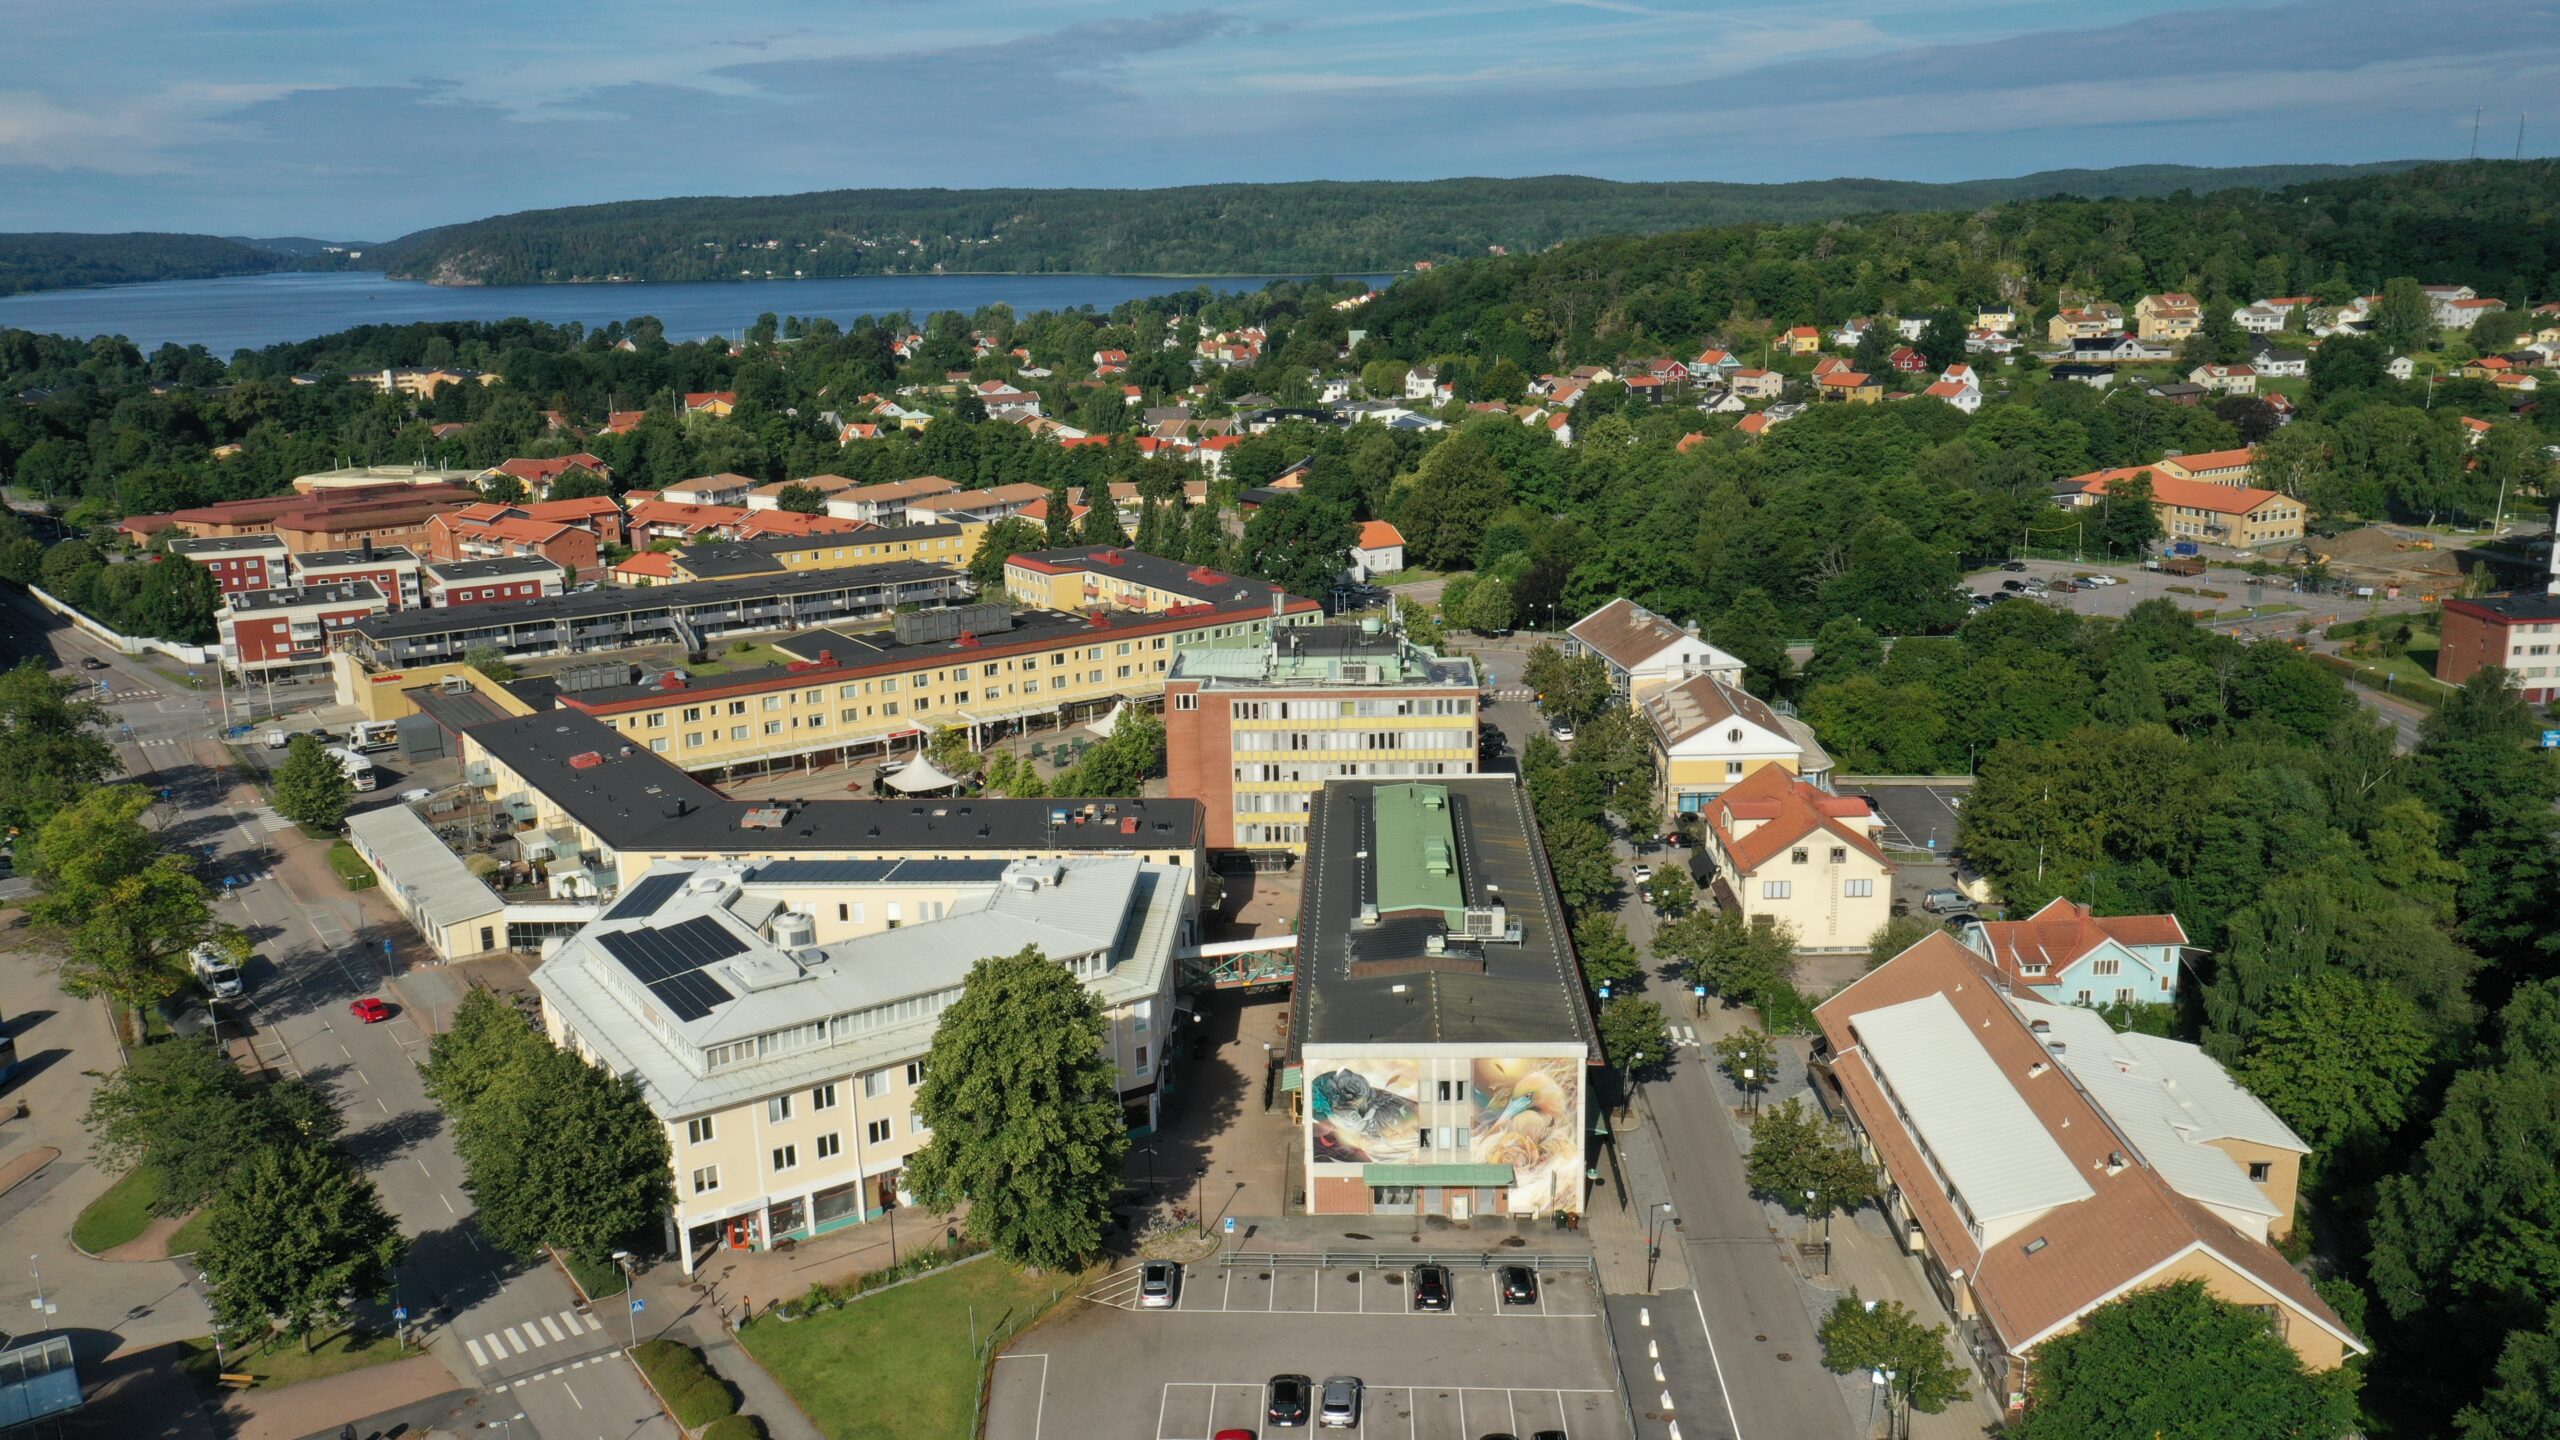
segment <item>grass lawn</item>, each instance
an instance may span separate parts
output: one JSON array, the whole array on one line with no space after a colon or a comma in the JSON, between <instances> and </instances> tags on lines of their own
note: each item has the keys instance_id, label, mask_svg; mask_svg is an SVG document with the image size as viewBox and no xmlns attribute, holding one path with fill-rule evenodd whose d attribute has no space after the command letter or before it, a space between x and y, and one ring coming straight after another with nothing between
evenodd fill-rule
<instances>
[{"instance_id":1,"label":"grass lawn","mask_svg":"<svg viewBox=\"0 0 2560 1440\"><path fill-rule=\"evenodd\" d=\"M970 1355L971 1306L980 1343L1001 1324L1017 1331L1061 1292L1080 1284L1079 1278L1054 1273L1032 1277L999 1258L960 1265L792 1323L763 1317L739 1334L744 1347L785 1387L829 1440L966 1440L986 1362Z\"/></svg>"},{"instance_id":2,"label":"grass lawn","mask_svg":"<svg viewBox=\"0 0 2560 1440\"><path fill-rule=\"evenodd\" d=\"M743 651L721 648L712 659L700 662L688 662L684 667L690 674L700 676L720 675L755 667L788 664L790 658L769 644L755 643Z\"/></svg>"},{"instance_id":3,"label":"grass lawn","mask_svg":"<svg viewBox=\"0 0 2560 1440\"><path fill-rule=\"evenodd\" d=\"M232 1347L225 1361L219 1360L210 1337L182 1342L181 1366L206 1392L216 1391L220 1373L243 1373L258 1376L257 1390L271 1390L403 1359L402 1349L391 1336L343 1332L319 1342L307 1356L300 1341L287 1338L259 1348Z\"/></svg>"},{"instance_id":4,"label":"grass lawn","mask_svg":"<svg viewBox=\"0 0 2560 1440\"><path fill-rule=\"evenodd\" d=\"M139 1165L129 1171L78 1216L72 1237L80 1248L94 1255L137 1238L153 1217L149 1208L161 1198L161 1187L156 1172Z\"/></svg>"},{"instance_id":5,"label":"grass lawn","mask_svg":"<svg viewBox=\"0 0 2560 1440\"><path fill-rule=\"evenodd\" d=\"M1403 570L1379 575L1373 578L1372 583L1384 588L1391 588L1444 578L1449 572L1440 572L1421 567L1409 567Z\"/></svg>"},{"instance_id":6,"label":"grass lawn","mask_svg":"<svg viewBox=\"0 0 2560 1440\"><path fill-rule=\"evenodd\" d=\"M204 1239L205 1223L210 1213L210 1209L200 1209L179 1226L170 1238L169 1250L172 1256L191 1254L202 1246Z\"/></svg>"},{"instance_id":7,"label":"grass lawn","mask_svg":"<svg viewBox=\"0 0 2560 1440\"><path fill-rule=\"evenodd\" d=\"M378 882L376 874L349 842L338 840L330 845L327 859L330 867L350 889L365 889L374 887Z\"/></svg>"}]
</instances>

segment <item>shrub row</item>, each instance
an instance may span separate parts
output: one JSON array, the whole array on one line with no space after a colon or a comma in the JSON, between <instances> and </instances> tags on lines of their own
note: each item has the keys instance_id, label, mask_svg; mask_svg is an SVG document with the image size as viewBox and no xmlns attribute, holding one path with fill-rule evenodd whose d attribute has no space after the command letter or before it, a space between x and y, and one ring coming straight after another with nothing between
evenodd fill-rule
<instances>
[{"instance_id":1,"label":"shrub row","mask_svg":"<svg viewBox=\"0 0 2560 1440\"><path fill-rule=\"evenodd\" d=\"M633 1351L633 1357L681 1426L691 1431L736 1416L737 1398L727 1383L710 1370L699 1351L672 1340L661 1338L647 1342Z\"/></svg>"}]
</instances>

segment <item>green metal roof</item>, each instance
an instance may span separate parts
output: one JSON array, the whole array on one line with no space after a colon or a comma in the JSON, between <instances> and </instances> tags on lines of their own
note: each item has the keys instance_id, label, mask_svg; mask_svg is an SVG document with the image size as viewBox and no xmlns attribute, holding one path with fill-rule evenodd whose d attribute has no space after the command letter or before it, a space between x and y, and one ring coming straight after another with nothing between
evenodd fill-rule
<instances>
[{"instance_id":1,"label":"green metal roof","mask_svg":"<svg viewBox=\"0 0 2560 1440\"><path fill-rule=\"evenodd\" d=\"M1303 1067L1292 1065L1284 1068L1281 1074L1279 1088L1282 1093L1294 1092L1303 1088Z\"/></svg>"},{"instance_id":2,"label":"green metal roof","mask_svg":"<svg viewBox=\"0 0 2560 1440\"><path fill-rule=\"evenodd\" d=\"M1371 1163L1363 1166L1363 1181L1368 1186L1487 1187L1509 1187L1515 1179L1514 1167L1508 1164L1468 1163L1383 1164Z\"/></svg>"},{"instance_id":3,"label":"green metal roof","mask_svg":"<svg viewBox=\"0 0 2560 1440\"><path fill-rule=\"evenodd\" d=\"M1383 913L1428 909L1441 911L1445 923L1454 927L1462 924L1465 900L1457 863L1457 838L1446 785L1401 784L1379 787L1373 794L1374 854L1378 909Z\"/></svg>"}]
</instances>

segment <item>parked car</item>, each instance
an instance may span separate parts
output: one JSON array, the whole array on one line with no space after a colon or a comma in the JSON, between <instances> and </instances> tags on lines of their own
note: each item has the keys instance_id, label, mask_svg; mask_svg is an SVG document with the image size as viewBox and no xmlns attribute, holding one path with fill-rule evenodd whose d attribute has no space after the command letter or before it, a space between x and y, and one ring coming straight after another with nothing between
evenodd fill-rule
<instances>
[{"instance_id":1,"label":"parked car","mask_svg":"<svg viewBox=\"0 0 2560 1440\"><path fill-rule=\"evenodd\" d=\"M1525 1265L1505 1265L1498 1272L1501 1298L1505 1304L1524 1305L1536 1303L1539 1291L1535 1272Z\"/></svg>"},{"instance_id":2,"label":"parked car","mask_svg":"<svg viewBox=\"0 0 2560 1440\"><path fill-rule=\"evenodd\" d=\"M1937 915L1944 927L1952 931L1959 931L1967 925L1979 923L1979 917L1975 912L1968 910L1950 910Z\"/></svg>"},{"instance_id":3,"label":"parked car","mask_svg":"<svg viewBox=\"0 0 2560 1440\"><path fill-rule=\"evenodd\" d=\"M2121 583L2121 578L2110 574L2100 574L2087 577L2081 582L2086 585L2103 586L2111 586Z\"/></svg>"},{"instance_id":4,"label":"parked car","mask_svg":"<svg viewBox=\"0 0 2560 1440\"><path fill-rule=\"evenodd\" d=\"M1319 1423L1324 1429L1348 1429L1357 1427L1360 1422L1363 1384L1357 1377L1338 1376L1327 1378L1323 1383L1319 1407Z\"/></svg>"},{"instance_id":5,"label":"parked car","mask_svg":"<svg viewBox=\"0 0 2560 1440\"><path fill-rule=\"evenodd\" d=\"M1413 1269L1412 1305L1415 1310L1443 1312L1450 1310L1452 1299L1450 1275L1445 1267L1437 1265L1421 1265Z\"/></svg>"},{"instance_id":6,"label":"parked car","mask_svg":"<svg viewBox=\"0 0 2560 1440\"><path fill-rule=\"evenodd\" d=\"M1173 1261L1149 1261L1142 1267L1138 1302L1145 1308L1171 1308L1177 1301L1181 1277L1181 1267Z\"/></svg>"},{"instance_id":7,"label":"parked car","mask_svg":"<svg viewBox=\"0 0 2560 1440\"><path fill-rule=\"evenodd\" d=\"M1294 1428L1303 1426L1308 1422L1312 1385L1310 1378L1302 1374L1280 1374L1272 1377L1268 1384L1267 1423L1276 1428Z\"/></svg>"},{"instance_id":8,"label":"parked car","mask_svg":"<svg viewBox=\"0 0 2560 1440\"><path fill-rule=\"evenodd\" d=\"M2002 563L2000 569L2007 572L2025 572L2028 567L2025 562L2018 559Z\"/></svg>"},{"instance_id":9,"label":"parked car","mask_svg":"<svg viewBox=\"0 0 2560 1440\"><path fill-rule=\"evenodd\" d=\"M428 787L414 787L401 791L398 797L404 804L415 804L422 803L432 798L434 791Z\"/></svg>"},{"instance_id":10,"label":"parked car","mask_svg":"<svg viewBox=\"0 0 2560 1440\"><path fill-rule=\"evenodd\" d=\"M377 997L364 997L350 1002L349 1012L362 1023L369 1025L387 1020L392 1014L390 1007Z\"/></svg>"},{"instance_id":11,"label":"parked car","mask_svg":"<svg viewBox=\"0 0 2560 1440\"><path fill-rule=\"evenodd\" d=\"M1570 724L1559 723L1551 726L1551 733L1554 739L1560 743L1571 743L1575 737L1575 730Z\"/></svg>"},{"instance_id":12,"label":"parked car","mask_svg":"<svg viewBox=\"0 0 2560 1440\"><path fill-rule=\"evenodd\" d=\"M1650 863L1640 863L1634 864L1632 872L1634 883L1641 885L1647 883L1653 878L1654 868Z\"/></svg>"},{"instance_id":13,"label":"parked car","mask_svg":"<svg viewBox=\"0 0 2560 1440\"><path fill-rule=\"evenodd\" d=\"M2026 582L2015 580L2006 580L2001 583L2001 589L2005 592L2021 592L2028 588Z\"/></svg>"},{"instance_id":14,"label":"parked car","mask_svg":"<svg viewBox=\"0 0 2560 1440\"><path fill-rule=\"evenodd\" d=\"M84 671L102 671L109 668L105 662L94 656L83 656L78 663L80 669Z\"/></svg>"},{"instance_id":15,"label":"parked car","mask_svg":"<svg viewBox=\"0 0 2560 1440\"><path fill-rule=\"evenodd\" d=\"M2066 592L2076 592L2083 587L2073 581L2066 578L2058 578L2049 582L2049 589Z\"/></svg>"},{"instance_id":16,"label":"parked car","mask_svg":"<svg viewBox=\"0 0 2560 1440\"><path fill-rule=\"evenodd\" d=\"M1962 892L1954 889L1941 888L1928 890L1921 899L1924 910L1933 913L1943 913L1967 907L1969 902Z\"/></svg>"}]
</instances>

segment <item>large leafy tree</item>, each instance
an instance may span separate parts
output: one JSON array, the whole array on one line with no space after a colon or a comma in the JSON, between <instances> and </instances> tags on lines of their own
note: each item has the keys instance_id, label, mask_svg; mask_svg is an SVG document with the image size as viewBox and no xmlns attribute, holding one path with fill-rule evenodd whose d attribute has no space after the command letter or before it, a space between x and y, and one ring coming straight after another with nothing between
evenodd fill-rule
<instances>
[{"instance_id":1,"label":"large leafy tree","mask_svg":"<svg viewBox=\"0 0 2560 1440\"><path fill-rule=\"evenodd\" d=\"M2308 1142L2319 1159L2333 1164L2342 1153L2386 1140L2406 1118L2426 1074L2434 1044L2431 1028L2412 1000L2385 984L2332 968L2288 980L2250 1040L2234 1076Z\"/></svg>"},{"instance_id":2,"label":"large leafy tree","mask_svg":"<svg viewBox=\"0 0 2560 1440\"><path fill-rule=\"evenodd\" d=\"M310 1346L313 1337L340 1323L345 1296L379 1296L407 1248L396 1221L383 1209L372 1182L351 1174L335 1153L323 1146L298 1144L262 1147L238 1165L212 1204L196 1260L206 1276L218 1325L232 1336L263 1336L271 1328Z\"/></svg>"},{"instance_id":3,"label":"large leafy tree","mask_svg":"<svg viewBox=\"0 0 2560 1440\"><path fill-rule=\"evenodd\" d=\"M48 821L29 849L30 870L43 889L29 908L30 916L62 952L62 986L76 996L102 995L123 1005L146 1006L175 994L185 982L184 952L212 929L211 911L202 886L181 856L156 853L153 838L140 821L152 798L137 787L109 787L88 792Z\"/></svg>"},{"instance_id":4,"label":"large leafy tree","mask_svg":"<svg viewBox=\"0 0 2560 1440\"><path fill-rule=\"evenodd\" d=\"M1548 860L1559 896L1570 912L1578 915L1590 911L1615 895L1618 885L1613 852L1606 832L1596 822L1581 818L1570 818L1544 828L1543 835Z\"/></svg>"},{"instance_id":5,"label":"large leafy tree","mask_svg":"<svg viewBox=\"0 0 2560 1440\"><path fill-rule=\"evenodd\" d=\"M1573 943L1582 965L1585 982L1594 989L1606 985L1621 993L1637 986L1644 973L1640 955L1619 924L1604 915L1595 913L1583 916L1573 926Z\"/></svg>"},{"instance_id":6,"label":"large leafy tree","mask_svg":"<svg viewBox=\"0 0 2560 1440\"><path fill-rule=\"evenodd\" d=\"M1521 679L1538 698L1539 707L1552 719L1577 725L1593 718L1609 703L1611 692L1606 663L1590 652L1569 658L1553 643L1541 643L1528 654Z\"/></svg>"},{"instance_id":7,"label":"large leafy tree","mask_svg":"<svg viewBox=\"0 0 2560 1440\"><path fill-rule=\"evenodd\" d=\"M1606 1002L1598 1010L1597 1023L1603 1051L1609 1063L1631 1079L1665 1073L1673 1056L1665 1013L1658 1003L1619 994Z\"/></svg>"},{"instance_id":8,"label":"large leafy tree","mask_svg":"<svg viewBox=\"0 0 2560 1440\"><path fill-rule=\"evenodd\" d=\"M273 784L276 810L286 818L314 830L331 831L343 822L355 791L339 759L308 734L297 734L291 740L284 760L276 769Z\"/></svg>"},{"instance_id":9,"label":"large leafy tree","mask_svg":"<svg viewBox=\"0 0 2560 1440\"><path fill-rule=\"evenodd\" d=\"M1752 1124L1750 1153L1746 1158L1746 1177L1753 1191L1798 1214L1824 1219L1870 1202L1879 1194L1877 1173L1843 1129L1793 1097L1781 1105L1765 1108Z\"/></svg>"},{"instance_id":10,"label":"large leafy tree","mask_svg":"<svg viewBox=\"0 0 2560 1440\"><path fill-rule=\"evenodd\" d=\"M2370 316L2372 334L2394 354L2406 354L2423 348L2433 339L2436 329L2432 302L2415 277L2399 276L2387 280Z\"/></svg>"},{"instance_id":11,"label":"large leafy tree","mask_svg":"<svg viewBox=\"0 0 2560 1440\"><path fill-rule=\"evenodd\" d=\"M1511 502L1511 482L1482 427L1507 421L1484 421L1468 427L1431 450L1409 484L1399 487L1396 521L1406 541L1408 560L1443 570L1474 566L1487 523Z\"/></svg>"},{"instance_id":12,"label":"large leafy tree","mask_svg":"<svg viewBox=\"0 0 2560 1440\"><path fill-rule=\"evenodd\" d=\"M1029 946L1017 953L979 959L937 1026L915 1110L932 1139L909 1163L907 1182L923 1205L945 1209L967 1202L969 1232L1013 1261L1048 1268L1072 1267L1097 1251L1128 1141L1114 1066L1104 1052L1106 1030L1099 1002L1066 968Z\"/></svg>"},{"instance_id":13,"label":"large leafy tree","mask_svg":"<svg viewBox=\"0 0 2560 1440\"><path fill-rule=\"evenodd\" d=\"M2155 1440L2161 1436L2211 1436L2218 1440L2338 1440L2360 1421L2354 1379L2349 1371L2309 1372L2264 1316L2212 1297L2201 1282L2189 1280L2136 1292L2089 1313L2077 1327L2038 1346L2027 1408L2012 1432L2023 1440Z\"/></svg>"},{"instance_id":14,"label":"large leafy tree","mask_svg":"<svg viewBox=\"0 0 2560 1440\"><path fill-rule=\"evenodd\" d=\"M1246 521L1240 554L1244 570L1299 596L1320 597L1343 576L1357 531L1347 509L1309 496L1280 496L1260 505Z\"/></svg>"},{"instance_id":15,"label":"large leafy tree","mask_svg":"<svg viewBox=\"0 0 2560 1440\"><path fill-rule=\"evenodd\" d=\"M2560 754L2539 747L2541 723L2516 687L2513 672L2489 666L2473 674L2423 721L2417 751L2417 789L2445 819L2447 832L2460 838L2454 855L2465 876L2458 892L2465 934L2488 955L2511 960L2550 955L2560 942L2560 819L2552 805L2560 795Z\"/></svg>"},{"instance_id":16,"label":"large leafy tree","mask_svg":"<svg viewBox=\"0 0 2560 1440\"><path fill-rule=\"evenodd\" d=\"M2560 1433L2560 1308L2548 1314L2538 1329L2510 1331L2498 1358L2493 1379L2485 1393L2456 1416L2455 1427L2459 1440L2544 1440Z\"/></svg>"},{"instance_id":17,"label":"large leafy tree","mask_svg":"<svg viewBox=\"0 0 2560 1440\"><path fill-rule=\"evenodd\" d=\"M1657 930L1654 943L1655 954L1679 965L1690 983L1705 985L1711 993L1739 1003L1759 1003L1764 995L1777 988L1792 985L1795 972L1795 932L1783 923L1763 924L1746 921L1737 910L1700 911Z\"/></svg>"},{"instance_id":18,"label":"large leafy tree","mask_svg":"<svg viewBox=\"0 0 2560 1440\"><path fill-rule=\"evenodd\" d=\"M1885 1387L1892 1403L1927 1414L1941 1414L1949 1404L1968 1397L1967 1372L1949 1351L1949 1326L1925 1324L1910 1308L1892 1300L1863 1301L1854 1287L1825 1316L1818 1329L1826 1368L1844 1375L1863 1371L1889 1378Z\"/></svg>"},{"instance_id":19,"label":"large leafy tree","mask_svg":"<svg viewBox=\"0 0 2560 1440\"><path fill-rule=\"evenodd\" d=\"M980 534L978 546L969 563L968 575L981 595L997 595L1003 592L1005 565L1014 555L1044 549L1048 542L1043 527L1014 515L988 525Z\"/></svg>"},{"instance_id":20,"label":"large leafy tree","mask_svg":"<svg viewBox=\"0 0 2560 1440\"><path fill-rule=\"evenodd\" d=\"M316 1089L298 1078L266 1086L249 1077L207 1038L166 1041L137 1050L126 1066L102 1080L83 1116L95 1157L106 1166L147 1165L159 1181L159 1210L180 1214L213 1197L246 1154L269 1145L324 1144L338 1132L339 1115Z\"/></svg>"},{"instance_id":21,"label":"large leafy tree","mask_svg":"<svg viewBox=\"0 0 2560 1440\"><path fill-rule=\"evenodd\" d=\"M54 676L38 660L28 659L0 674L0 825L29 833L118 768L113 749L100 733L105 713L95 702L73 698L77 684Z\"/></svg>"}]
</instances>

